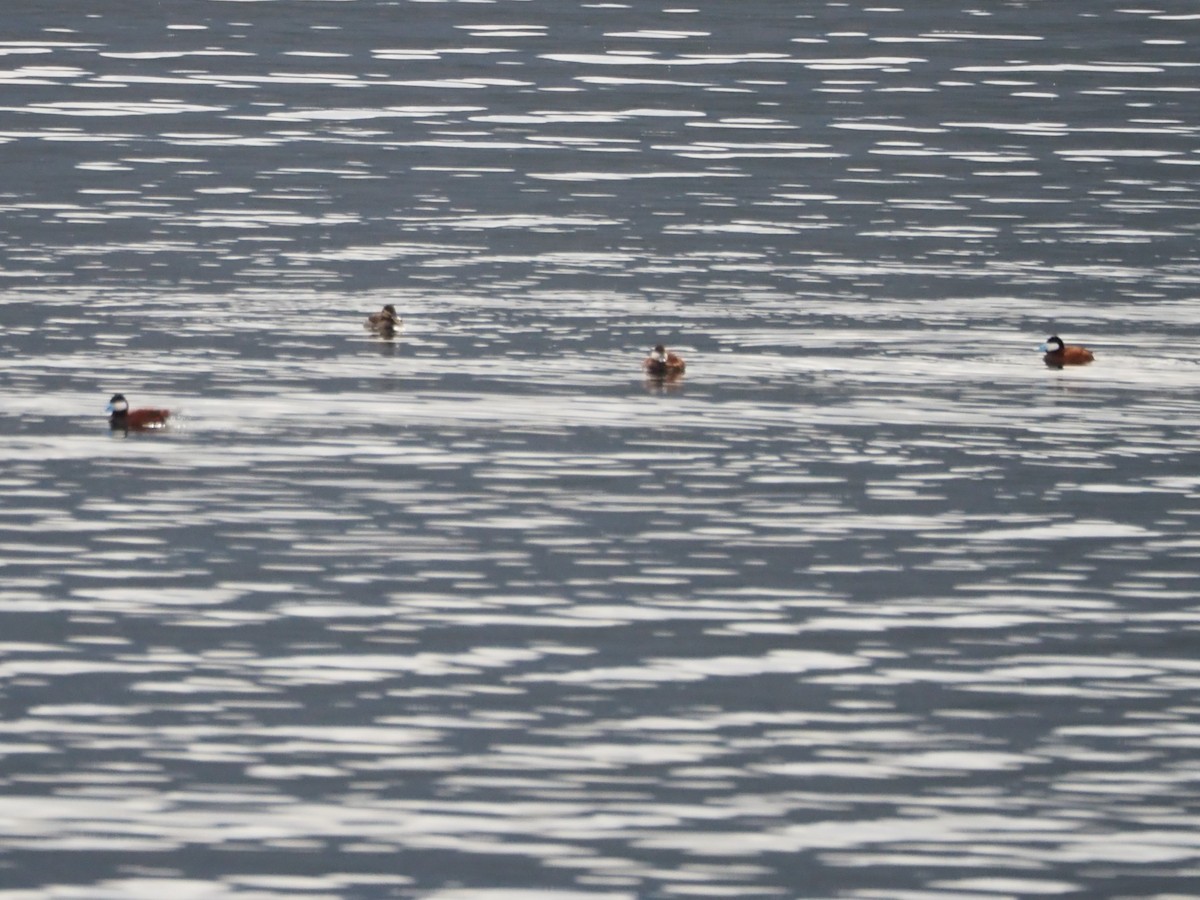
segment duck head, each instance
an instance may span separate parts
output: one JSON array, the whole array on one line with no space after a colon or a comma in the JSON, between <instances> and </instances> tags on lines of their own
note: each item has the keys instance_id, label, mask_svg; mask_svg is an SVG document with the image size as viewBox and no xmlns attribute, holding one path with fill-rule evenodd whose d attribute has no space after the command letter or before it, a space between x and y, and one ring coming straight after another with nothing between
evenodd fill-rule
<instances>
[{"instance_id":1,"label":"duck head","mask_svg":"<svg viewBox=\"0 0 1200 900\"><path fill-rule=\"evenodd\" d=\"M1064 348L1064 343L1058 336L1054 335L1049 337L1038 349L1043 352L1061 352Z\"/></svg>"}]
</instances>

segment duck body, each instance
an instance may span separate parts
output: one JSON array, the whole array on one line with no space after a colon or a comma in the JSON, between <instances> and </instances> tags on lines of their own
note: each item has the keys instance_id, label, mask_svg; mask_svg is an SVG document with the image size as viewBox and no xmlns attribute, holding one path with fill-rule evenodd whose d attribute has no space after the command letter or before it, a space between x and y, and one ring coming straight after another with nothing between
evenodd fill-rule
<instances>
[{"instance_id":1,"label":"duck body","mask_svg":"<svg viewBox=\"0 0 1200 900\"><path fill-rule=\"evenodd\" d=\"M1093 353L1085 347L1074 345L1067 345L1057 336L1051 336L1038 348L1045 353L1043 359L1047 366L1058 368L1068 365L1083 365L1091 362L1095 359Z\"/></svg>"},{"instance_id":2,"label":"duck body","mask_svg":"<svg viewBox=\"0 0 1200 900\"><path fill-rule=\"evenodd\" d=\"M169 410L158 408L145 408L131 409L125 397L121 394L114 394L106 408L109 413L109 419L110 427L114 429L133 430L145 430L165 427L171 414Z\"/></svg>"},{"instance_id":3,"label":"duck body","mask_svg":"<svg viewBox=\"0 0 1200 900\"><path fill-rule=\"evenodd\" d=\"M643 362L643 368L649 375L657 377L666 377L682 375L686 368L686 364L682 357L665 349L664 345L660 344L655 346L651 353Z\"/></svg>"},{"instance_id":4,"label":"duck body","mask_svg":"<svg viewBox=\"0 0 1200 900\"><path fill-rule=\"evenodd\" d=\"M365 327L373 331L383 334L389 334L394 333L395 329L401 325L401 319L392 304L387 304L378 312L370 314L366 320Z\"/></svg>"}]
</instances>

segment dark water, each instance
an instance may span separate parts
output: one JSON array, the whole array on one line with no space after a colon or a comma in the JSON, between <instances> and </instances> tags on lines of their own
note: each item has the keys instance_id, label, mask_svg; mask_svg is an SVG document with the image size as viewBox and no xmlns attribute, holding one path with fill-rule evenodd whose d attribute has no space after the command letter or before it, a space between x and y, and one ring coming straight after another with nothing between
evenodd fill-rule
<instances>
[{"instance_id":1,"label":"dark water","mask_svg":"<svg viewBox=\"0 0 1200 900\"><path fill-rule=\"evenodd\" d=\"M0 50L0 246L0 900L127 898L522 900L749 897L934 898L1195 896L1200 870L1200 660L1200 259L1200 15L1191 4L997 4L414 2L272 0L63 4L19 1L6 15ZM177 411L165 433L109 433L102 408L112 392ZM1055 331L1096 351L1089 368L1048 370L1034 348ZM687 356L688 374L673 385L645 381L638 363L658 340ZM392 302L406 323L391 341L364 331L365 314Z\"/></svg>"}]
</instances>

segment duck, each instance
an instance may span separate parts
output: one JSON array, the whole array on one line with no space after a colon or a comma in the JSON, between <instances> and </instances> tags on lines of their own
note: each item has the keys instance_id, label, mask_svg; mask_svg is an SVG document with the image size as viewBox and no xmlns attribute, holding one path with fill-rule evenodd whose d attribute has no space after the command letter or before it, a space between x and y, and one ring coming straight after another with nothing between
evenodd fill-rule
<instances>
[{"instance_id":1,"label":"duck","mask_svg":"<svg viewBox=\"0 0 1200 900\"><path fill-rule=\"evenodd\" d=\"M387 304L378 312L369 315L365 324L365 328L384 334L393 333L395 329L401 325L401 319L392 304Z\"/></svg>"},{"instance_id":2,"label":"duck","mask_svg":"<svg viewBox=\"0 0 1200 900\"><path fill-rule=\"evenodd\" d=\"M109 414L109 422L112 429L139 430L161 428L165 426L171 414L169 410L158 408L148 408L130 409L128 402L123 394L114 394L107 405L106 410Z\"/></svg>"},{"instance_id":3,"label":"duck","mask_svg":"<svg viewBox=\"0 0 1200 900\"><path fill-rule=\"evenodd\" d=\"M1085 347L1074 345L1065 345L1060 337L1056 335L1050 337L1038 348L1045 354L1043 358L1045 363L1050 367L1060 368L1066 365L1082 365L1092 362L1094 358L1093 353Z\"/></svg>"},{"instance_id":4,"label":"duck","mask_svg":"<svg viewBox=\"0 0 1200 900\"><path fill-rule=\"evenodd\" d=\"M649 375L657 377L672 377L680 375L685 371L686 365L682 357L672 352L668 352L663 344L656 344L651 353L643 362L643 367Z\"/></svg>"}]
</instances>

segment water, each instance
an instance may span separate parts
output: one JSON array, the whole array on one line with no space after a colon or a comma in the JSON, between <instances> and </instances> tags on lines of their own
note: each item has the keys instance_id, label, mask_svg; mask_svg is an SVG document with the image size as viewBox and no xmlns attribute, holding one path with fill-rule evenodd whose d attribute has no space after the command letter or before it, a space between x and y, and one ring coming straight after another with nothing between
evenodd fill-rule
<instances>
[{"instance_id":1,"label":"water","mask_svg":"<svg viewBox=\"0 0 1200 900\"><path fill-rule=\"evenodd\" d=\"M3 286L0 296L0 898L421 898L427 900L726 897L960 898L1193 896L1200 860L1198 819L1200 414L1196 13L1187 5L922 4L403 2L292 0L142 5L106 0L78 7L19 3L0 40ZM164 433L109 433L102 406L112 392L177 412ZM639 360L660 339L689 359L687 376L669 385L643 379ZM1088 368L1047 370L1034 349L1051 332L1097 352ZM406 321L392 341L363 330L365 315L391 301Z\"/></svg>"}]
</instances>

